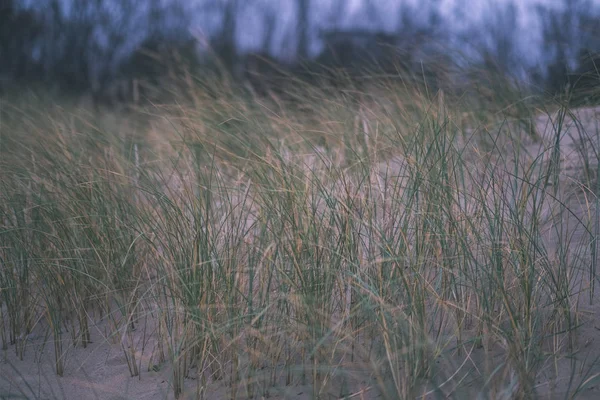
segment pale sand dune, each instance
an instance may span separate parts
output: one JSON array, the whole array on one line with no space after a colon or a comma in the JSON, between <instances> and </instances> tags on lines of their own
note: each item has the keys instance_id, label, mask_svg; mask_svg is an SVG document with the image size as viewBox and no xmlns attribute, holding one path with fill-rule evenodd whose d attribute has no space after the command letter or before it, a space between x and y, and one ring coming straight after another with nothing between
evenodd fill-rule
<instances>
[{"instance_id":1,"label":"pale sand dune","mask_svg":"<svg viewBox=\"0 0 600 400\"><path fill-rule=\"evenodd\" d=\"M28 340L24 360L18 360L13 346L3 352L0 364L0 398L55 399L172 399L173 395L170 379L172 374L169 366L164 365L152 370L153 363L152 356L154 343L150 339L143 344L144 337L152 337L151 333L144 335L144 327L139 325L134 336L137 359L140 363L140 376L131 378L122 346L104 337L105 322L98 322L91 330L93 343L84 349L79 345L73 348L68 332L63 335L65 342L63 347L67 359L64 377L57 377L54 371L54 350L51 339L44 343L44 332L34 332ZM595 164L598 159L593 152L600 150L600 109L589 109L575 110L575 115L584 124L578 124L570 118L565 119L565 128L560 139L560 159L563 166L560 178L574 182L568 191L557 195L568 204L573 213L565 216L564 237L559 238L554 230L548 229L548 239L552 241L567 240L571 241L569 258L588 257L580 262L584 265L590 262L589 256L590 236L580 222L594 219L594 195L576 183L582 179L582 154L586 153ZM581 315L577 338L577 359L586 361L583 371L580 364L571 365L569 360L562 358L554 364L543 365L539 377L537 390L541 398L562 399L569 386L570 373L578 383L586 375L592 377L600 373L600 305L596 297L590 305L588 292L590 283L587 270L573 277L573 287L582 291L580 297L574 300ZM556 137L553 133L553 121L543 115L536 120L541 140L524 145L532 160L554 146ZM278 389L272 389L270 398L311 398L311 388L297 385L283 386ZM208 382L205 399L228 398L227 382ZM196 398L198 381L193 370L190 376L185 382L184 399ZM600 383L593 383L578 396L582 399L600 399ZM474 360L481 356L482 349L476 349L472 355ZM367 390L364 395L355 398L377 398ZM557 385L553 387L546 383L554 380L558 371ZM397 165L391 164L391 168L401 168L402 162L396 159ZM591 142L582 142L581 137L586 137ZM556 343L563 349L566 343ZM241 388L240 399L245 397ZM364 388L370 386L365 381ZM599 281L596 290L600 290Z\"/></svg>"}]
</instances>

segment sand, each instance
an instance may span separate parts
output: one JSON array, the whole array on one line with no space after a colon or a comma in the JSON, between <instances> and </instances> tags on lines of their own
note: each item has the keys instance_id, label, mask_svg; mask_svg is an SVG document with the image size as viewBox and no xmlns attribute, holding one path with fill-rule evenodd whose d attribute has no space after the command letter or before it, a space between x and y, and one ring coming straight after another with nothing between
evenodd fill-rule
<instances>
[{"instance_id":1,"label":"sand","mask_svg":"<svg viewBox=\"0 0 600 400\"><path fill-rule=\"evenodd\" d=\"M153 357L154 343L151 339L152 323L137 326L133 339L140 368L139 376L131 377L121 343L126 341L106 337L106 323L98 319L91 326L92 343L85 348L80 345L73 346L68 331L63 336L66 361L64 377L58 377L54 370L54 351L52 340L45 340L46 332L41 331L42 322L27 339L26 348L23 361L18 358L13 345L0 354L0 398L47 399L105 399L109 400L126 399L173 399L171 380L172 371L168 365L157 365ZM591 305L587 293L579 299L578 306L582 324L577 331L578 360L585 360L585 369L581 370L579 363L571 365L569 360L563 358L542 367L537 388L540 398L563 399L572 373L574 381L578 382L600 374L600 331L600 305L597 294ZM573 251L572 257L577 257L576 248L588 245L583 229L577 226L577 218L583 217L592 198L577 187L576 180L580 179L583 168L581 161L582 152L591 152L600 142L582 143L578 132L582 127L569 120L567 129L561 139L561 160L565 171L561 179L573 180L573 189L568 201L573 214L566 217L573 228L570 234ZM553 145L555 138L552 133L552 121L546 116L540 116L536 122L542 141L529 143L525 146L533 158ZM307 399L312 397L311 387L295 384L270 391L270 398L282 398ZM590 133L599 132L600 109L589 108L576 110L576 114ZM227 382L214 381L207 385L205 399L228 398ZM592 380L586 389L577 394L579 399L600 399L600 381ZM185 381L186 389L183 398L195 398L196 390L199 383L193 370ZM355 385L366 389L362 396L357 394L355 398L376 398L368 388L374 383L366 380ZM581 273L574 285L585 289L590 283L585 273ZM473 349L473 360L481 356L482 349ZM555 387L547 383L555 379L555 371L559 371ZM335 398L335 393L330 393L327 398ZM600 291L600 281L596 288ZM460 365L464 359L457 360ZM242 391L239 397L244 398Z\"/></svg>"}]
</instances>

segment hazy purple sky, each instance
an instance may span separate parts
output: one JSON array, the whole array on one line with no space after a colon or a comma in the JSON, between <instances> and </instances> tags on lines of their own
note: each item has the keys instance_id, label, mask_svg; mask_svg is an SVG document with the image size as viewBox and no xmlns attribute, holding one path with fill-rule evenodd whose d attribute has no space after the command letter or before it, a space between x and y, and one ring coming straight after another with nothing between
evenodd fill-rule
<instances>
[{"instance_id":1,"label":"hazy purple sky","mask_svg":"<svg viewBox=\"0 0 600 400\"><path fill-rule=\"evenodd\" d=\"M312 0L311 23L317 26L356 27L391 32L399 29L401 10L403 6L413 6L409 13L410 19L417 22L427 20L431 8L438 10L445 28L452 34L458 36L468 36L475 32L482 32L486 30L497 11L512 2L518 10L517 30L514 32L517 39L517 46L522 56L523 63L529 65L544 61L541 52L541 23L535 9L541 5L553 8L563 7L563 0L345 0L341 14L336 7L340 0ZM295 8L298 0L246 0L248 5L240 15L240 22L238 34L238 42L241 49L247 51L258 50L262 44L264 16L271 11L276 14L277 26L272 51L280 55L293 54L294 50L287 39L295 23ZM210 32L211 25L219 22L211 21L210 16L198 13L191 28L198 32ZM320 43L315 39L311 44L311 50L314 55L321 50ZM193 7L193 3L204 4L204 0L191 0L187 3ZM376 13L369 13L369 3L375 5ZM483 39L479 34L475 39ZM600 4L600 0L591 1Z\"/></svg>"},{"instance_id":2,"label":"hazy purple sky","mask_svg":"<svg viewBox=\"0 0 600 400\"><path fill-rule=\"evenodd\" d=\"M400 29L401 22L401 10L409 6L405 12L412 23L426 23L429 17L429 11L433 8L439 11L443 28L451 38L460 38L467 53L469 41L479 45L491 42L490 28L502 31L501 10L511 1L518 11L516 25L507 29L514 35L518 57L514 57L516 69L529 67L547 62L553 56L544 52L541 45L541 23L535 7L542 5L553 8L563 7L565 0L311 0L310 21L313 38L310 42L310 53L317 54L321 49L321 44L316 38L316 28L336 27L341 28L359 27L365 29L392 32ZM271 54L285 58L295 55L295 34L297 0L237 0L239 5L238 18L237 42L241 52L261 50L264 42L264 21L270 17L276 21L274 35L270 48ZM199 38L210 35L218 29L220 22L220 13L216 10L212 12L205 11L207 5L213 7L231 0L158 0L167 10L169 4L180 3L186 10L186 15L191 16L190 26L185 28ZM115 24L119 22L118 10L121 3L134 2L137 16L129 17L124 21L131 33L129 42L122 47L123 54L136 48L148 33L150 28L145 17L148 0L113 0L113 5L107 0L108 7L115 12ZM20 0L30 7L42 8L49 0ZM63 0L64 12L68 13L71 4L81 5L85 0ZM164 25L182 28L174 19L170 24L167 17ZM590 5L600 6L600 0L588 0ZM98 40L102 46L102 28L98 28ZM573 55L578 53L577 43L571 47Z\"/></svg>"}]
</instances>

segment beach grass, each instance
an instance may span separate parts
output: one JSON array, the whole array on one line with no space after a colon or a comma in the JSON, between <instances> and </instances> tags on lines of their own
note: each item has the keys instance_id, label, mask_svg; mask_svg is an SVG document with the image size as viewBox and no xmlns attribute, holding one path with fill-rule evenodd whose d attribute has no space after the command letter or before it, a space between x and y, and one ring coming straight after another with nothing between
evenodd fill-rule
<instances>
[{"instance_id":1,"label":"beach grass","mask_svg":"<svg viewBox=\"0 0 600 400\"><path fill-rule=\"evenodd\" d=\"M93 340L121 348L131 380L157 370L169 370L169 397L216 398L214 387L224 387L224 398L292 398L286 388L300 387L310 391L309 398L559 398L574 398L597 384L599 348L586 348L598 325L597 261L599 229L599 129L597 117L583 117L564 100L532 96L500 80L483 89L474 85L455 92L381 81L348 90L297 84L284 95L260 96L216 82L210 91L191 84L179 101L140 105L119 111L90 109L75 103L57 103L31 93L12 100L0 99L0 332L3 350L24 359L32 336L39 335L51 353L57 380L68 372L70 347L87 347Z\"/></svg>"}]
</instances>

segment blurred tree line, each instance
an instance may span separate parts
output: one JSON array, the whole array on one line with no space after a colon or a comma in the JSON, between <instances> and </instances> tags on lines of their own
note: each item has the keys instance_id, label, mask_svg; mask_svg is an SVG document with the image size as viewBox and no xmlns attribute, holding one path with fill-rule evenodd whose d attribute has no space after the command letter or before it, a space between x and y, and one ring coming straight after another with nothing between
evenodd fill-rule
<instances>
[{"instance_id":1,"label":"blurred tree line","mask_svg":"<svg viewBox=\"0 0 600 400\"><path fill-rule=\"evenodd\" d=\"M334 0L325 24L313 21L318 0L290 0L296 23L285 32L285 47L293 49L293 57L285 59L275 57L273 50L277 32L277 14L275 8L265 6L265 0L206 0L191 11L185 0L88 0L84 1L42 0L35 2L23 0L0 0L0 89L11 84L42 84L61 92L76 93L91 92L97 99L130 98L139 89L130 82L154 82L157 86L163 77L178 73L178 68L184 65L198 71L225 73L240 81L251 81L255 87L277 86L274 81L290 73L310 79L343 69L347 76L358 76L367 68L383 76L392 76L400 71L434 81L453 67L464 67L457 54L463 53L470 66L516 76L542 88L558 93L566 89L596 87L599 78L595 54L600 51L599 14L594 12L594 0L563 0L559 7L539 6L535 11L541 24L542 58L538 64L528 65L522 61L525 30L518 26L519 12L514 2L499 6L492 2L481 23L456 34L449 28L463 17L458 10L453 16L457 21L450 21L439 12L439 0L430 0L415 6L404 4L399 8L395 29L385 29L381 14L387 12L374 0L363 0L362 16L368 20L366 26L340 24L341 18L347 14L348 1ZM262 42L256 51L248 52L240 49L238 35L249 5L262 10ZM193 13L209 15L217 22L206 37L199 38L191 29ZM309 50L315 40L322 44L320 53L315 56Z\"/></svg>"}]
</instances>

